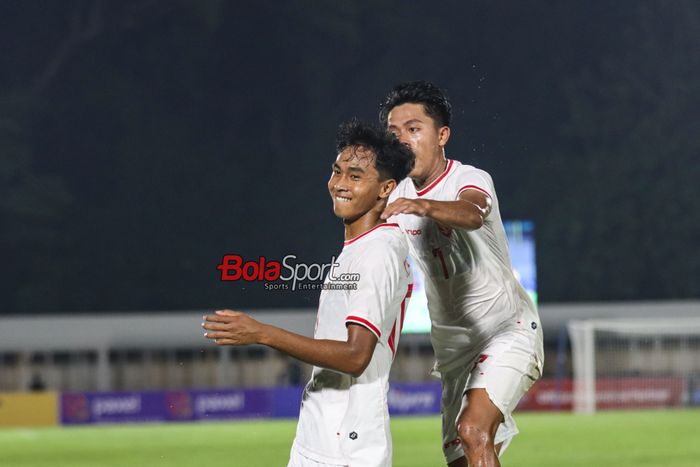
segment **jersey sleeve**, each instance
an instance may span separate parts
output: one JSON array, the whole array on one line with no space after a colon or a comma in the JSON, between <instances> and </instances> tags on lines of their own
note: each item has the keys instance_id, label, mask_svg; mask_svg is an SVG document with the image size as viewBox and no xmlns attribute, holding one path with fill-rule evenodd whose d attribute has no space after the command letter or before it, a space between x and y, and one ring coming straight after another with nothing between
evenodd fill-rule
<instances>
[{"instance_id":1,"label":"jersey sleeve","mask_svg":"<svg viewBox=\"0 0 700 467\"><path fill-rule=\"evenodd\" d=\"M454 187L454 198L455 200L459 198L460 194L467 190L476 190L481 192L492 199L495 192L492 179L488 173L482 170L477 169L473 167L463 166L458 168L458 172L456 173L452 183Z\"/></svg>"},{"instance_id":2,"label":"jersey sleeve","mask_svg":"<svg viewBox=\"0 0 700 467\"><path fill-rule=\"evenodd\" d=\"M406 257L401 258L398 249L389 244L382 242L375 242L364 249L362 254L356 260L352 271L360 274L356 289L349 292L348 313L345 319L346 326L350 324L357 324L366 327L380 339L384 331L387 327L386 323L393 323L399 312L398 307L396 310L392 309L392 301L397 293L402 271Z\"/></svg>"}]
</instances>

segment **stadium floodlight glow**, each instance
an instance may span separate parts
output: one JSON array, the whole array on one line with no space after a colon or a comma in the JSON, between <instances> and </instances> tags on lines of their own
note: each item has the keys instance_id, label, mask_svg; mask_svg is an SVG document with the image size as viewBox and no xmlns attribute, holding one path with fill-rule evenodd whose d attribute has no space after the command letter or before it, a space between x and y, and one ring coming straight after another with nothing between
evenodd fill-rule
<instances>
[{"instance_id":1,"label":"stadium floodlight glow","mask_svg":"<svg viewBox=\"0 0 700 467\"><path fill-rule=\"evenodd\" d=\"M598 410L610 408L637 408L700 405L700 318L683 318L666 317L656 318L573 320L567 324L571 341L574 381L573 408L577 413L593 413Z\"/></svg>"}]
</instances>

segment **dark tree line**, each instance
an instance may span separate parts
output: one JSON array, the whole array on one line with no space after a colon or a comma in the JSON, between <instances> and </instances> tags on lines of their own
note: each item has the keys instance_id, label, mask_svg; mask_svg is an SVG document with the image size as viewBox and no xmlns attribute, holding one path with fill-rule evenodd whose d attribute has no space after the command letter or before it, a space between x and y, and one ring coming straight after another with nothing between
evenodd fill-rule
<instances>
[{"instance_id":1,"label":"dark tree line","mask_svg":"<svg viewBox=\"0 0 700 467\"><path fill-rule=\"evenodd\" d=\"M394 83L410 79L431 79L449 91L455 113L448 156L488 169L495 179L504 217L536 220L540 295L542 301L698 298L700 265L698 248L700 193L700 7L697 2L446 2L442 8L427 8L419 3L363 2L88 1L65 2L3 2L0 7L0 245L2 267L0 312L178 309L182 308L315 306L318 292L268 292L259 284L219 283L216 266L225 253L277 259L292 253L305 263L326 261L341 248L342 227L332 214L326 188L337 123L352 116L375 120L379 101Z\"/></svg>"}]
</instances>

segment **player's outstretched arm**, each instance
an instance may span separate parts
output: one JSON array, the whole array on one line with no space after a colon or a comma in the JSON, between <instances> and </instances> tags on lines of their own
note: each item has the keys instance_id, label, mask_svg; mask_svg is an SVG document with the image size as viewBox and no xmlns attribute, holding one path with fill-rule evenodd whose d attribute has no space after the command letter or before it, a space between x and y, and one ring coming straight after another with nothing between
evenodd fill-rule
<instances>
[{"instance_id":1,"label":"player's outstretched arm","mask_svg":"<svg viewBox=\"0 0 700 467\"><path fill-rule=\"evenodd\" d=\"M244 313L228 310L222 310L210 315L206 315L202 326L206 329L205 336L218 345L236 345L261 344L274 348L309 364L342 372L356 377L362 374L371 360L378 338L369 330L359 325L348 325L348 336L347 341L324 340L305 337L274 326L261 323Z\"/></svg>"},{"instance_id":2,"label":"player's outstretched arm","mask_svg":"<svg viewBox=\"0 0 700 467\"><path fill-rule=\"evenodd\" d=\"M491 198L482 192L475 190L466 190L459 195L459 199L455 201L440 201L425 199L415 199L399 198L387 206L381 216L383 220L398 214L410 214L422 217L428 217L445 226L469 230L476 230L482 226L491 209Z\"/></svg>"}]
</instances>

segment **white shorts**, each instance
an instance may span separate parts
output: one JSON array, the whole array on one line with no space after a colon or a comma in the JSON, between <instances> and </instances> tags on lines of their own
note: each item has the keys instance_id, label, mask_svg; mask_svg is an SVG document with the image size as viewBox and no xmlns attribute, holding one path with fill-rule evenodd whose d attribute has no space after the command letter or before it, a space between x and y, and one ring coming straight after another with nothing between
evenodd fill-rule
<instances>
[{"instance_id":1,"label":"white shorts","mask_svg":"<svg viewBox=\"0 0 700 467\"><path fill-rule=\"evenodd\" d=\"M309 458L303 455L299 450L296 444L297 443L293 443L290 453L290 458L287 467L347 467L347 464L330 464L322 462L317 461Z\"/></svg>"},{"instance_id":2,"label":"white shorts","mask_svg":"<svg viewBox=\"0 0 700 467\"><path fill-rule=\"evenodd\" d=\"M392 457L391 452L377 452L370 449L358 453L352 458L347 461L340 459L338 460L312 453L301 447L296 442L292 445L288 467L391 467L392 463Z\"/></svg>"},{"instance_id":3,"label":"white shorts","mask_svg":"<svg viewBox=\"0 0 700 467\"><path fill-rule=\"evenodd\" d=\"M497 336L476 351L465 358L465 364L441 374L442 386L442 397L441 406L443 430L443 450L447 463L465 456L456 427L458 417L467 404L464 396L469 389L482 388L486 390L490 399L503 415L504 420L498 427L495 439L495 445L502 444L500 453L504 452L511 440L518 432L512 413L521 398L541 375L543 361L540 341L536 334L520 331L509 331Z\"/></svg>"}]
</instances>

